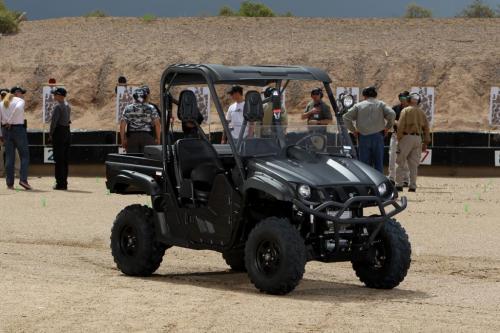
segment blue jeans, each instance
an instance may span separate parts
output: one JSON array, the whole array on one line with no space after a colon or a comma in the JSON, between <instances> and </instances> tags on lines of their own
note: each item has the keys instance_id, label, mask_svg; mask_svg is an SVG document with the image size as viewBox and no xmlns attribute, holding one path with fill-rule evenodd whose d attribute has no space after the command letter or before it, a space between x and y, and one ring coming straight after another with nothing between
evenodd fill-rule
<instances>
[{"instance_id":1,"label":"blue jeans","mask_svg":"<svg viewBox=\"0 0 500 333\"><path fill-rule=\"evenodd\" d=\"M368 135L359 135L359 157L360 161L371 166L383 174L383 167L384 145L384 138L383 134L379 133L376 133Z\"/></svg>"},{"instance_id":2,"label":"blue jeans","mask_svg":"<svg viewBox=\"0 0 500 333\"><path fill-rule=\"evenodd\" d=\"M15 149L19 150L18 151L21 163L20 168L20 180L26 183L28 178L29 156L28 139L26 129L21 125L14 125L9 128L3 127L2 131L5 142L6 158L6 182L7 186L14 186Z\"/></svg>"}]
</instances>

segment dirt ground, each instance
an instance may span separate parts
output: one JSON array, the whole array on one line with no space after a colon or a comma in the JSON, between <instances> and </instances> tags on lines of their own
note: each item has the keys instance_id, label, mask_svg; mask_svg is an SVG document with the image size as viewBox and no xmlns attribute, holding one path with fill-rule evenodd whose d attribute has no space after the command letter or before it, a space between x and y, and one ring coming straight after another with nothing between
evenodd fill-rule
<instances>
[{"instance_id":1,"label":"dirt ground","mask_svg":"<svg viewBox=\"0 0 500 333\"><path fill-rule=\"evenodd\" d=\"M161 267L152 278L133 278L124 276L115 268L109 249L110 228L115 215L129 203L147 203L147 197L108 195L102 178L71 178L69 192L52 192L52 178L35 178L30 181L37 190L30 192L0 189L0 332L137 331L192 332L250 332L405 331L430 331L499 332L500 276L500 179L421 178L418 193L409 195L409 208L398 217L409 234L413 246L412 265L406 280L395 290L381 291L364 288L356 278L348 263L332 264L308 263L303 281L295 291L287 296L279 297L260 294L250 283L246 275L231 273L218 253L173 248L168 250Z\"/></svg>"}]
</instances>

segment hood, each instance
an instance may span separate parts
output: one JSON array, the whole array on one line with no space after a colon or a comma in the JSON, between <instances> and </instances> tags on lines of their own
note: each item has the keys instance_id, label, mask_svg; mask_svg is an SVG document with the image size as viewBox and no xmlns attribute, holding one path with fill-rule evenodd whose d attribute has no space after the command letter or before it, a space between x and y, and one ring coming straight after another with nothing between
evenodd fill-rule
<instances>
[{"instance_id":1,"label":"hood","mask_svg":"<svg viewBox=\"0 0 500 333\"><path fill-rule=\"evenodd\" d=\"M353 159L342 157L335 157L324 155L310 155L311 158L299 158L287 157L279 158L275 157L269 158L256 159L250 162L248 166L251 171L264 173L276 179L280 179L287 182L306 184L312 186L320 186L336 184L349 184L378 185L387 180L385 176L374 169L365 164Z\"/></svg>"}]
</instances>

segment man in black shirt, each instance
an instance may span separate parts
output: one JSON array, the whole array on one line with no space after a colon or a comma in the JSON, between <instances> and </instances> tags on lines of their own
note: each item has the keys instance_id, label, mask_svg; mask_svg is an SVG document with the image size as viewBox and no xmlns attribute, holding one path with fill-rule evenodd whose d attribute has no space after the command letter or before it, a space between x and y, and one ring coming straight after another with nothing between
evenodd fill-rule
<instances>
[{"instance_id":1,"label":"man in black shirt","mask_svg":"<svg viewBox=\"0 0 500 333\"><path fill-rule=\"evenodd\" d=\"M400 103L392 107L392 108L396 114L395 123L393 129L394 130L391 136L389 154L389 178L391 182L395 182L396 176L396 163L398 142L397 135L397 121L399 120L401 112L405 107L409 106L410 97L410 93L407 91L402 91L398 96ZM407 164L403 166L404 174L405 178L404 183L407 186L409 182L409 169Z\"/></svg>"},{"instance_id":2,"label":"man in black shirt","mask_svg":"<svg viewBox=\"0 0 500 333\"><path fill-rule=\"evenodd\" d=\"M55 190L67 190L68 166L70 143L70 118L71 108L65 100L67 92L63 87L57 88L52 92L57 103L53 110L50 128L50 139L53 145L53 153L55 164L55 171L56 185L52 188Z\"/></svg>"}]
</instances>

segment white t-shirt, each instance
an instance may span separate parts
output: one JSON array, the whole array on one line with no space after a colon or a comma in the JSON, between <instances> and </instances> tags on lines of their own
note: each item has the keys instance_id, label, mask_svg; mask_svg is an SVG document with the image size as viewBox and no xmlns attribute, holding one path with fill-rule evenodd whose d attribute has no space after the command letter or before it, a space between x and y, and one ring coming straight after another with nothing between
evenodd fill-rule
<instances>
[{"instance_id":1,"label":"white t-shirt","mask_svg":"<svg viewBox=\"0 0 500 333\"><path fill-rule=\"evenodd\" d=\"M229 129L230 127L232 137L236 139L239 138L240 133L242 125L244 119L243 115L243 111L245 102L244 101L239 103L233 103L228 109L227 113L226 118L229 124ZM249 134L248 133L248 125L245 131L245 135Z\"/></svg>"},{"instance_id":2,"label":"white t-shirt","mask_svg":"<svg viewBox=\"0 0 500 333\"><path fill-rule=\"evenodd\" d=\"M17 97L13 97L8 108L4 107L4 101L0 101L0 120L2 125L8 124L15 125L20 125L24 124L25 116L24 112L25 102L23 99Z\"/></svg>"}]
</instances>

